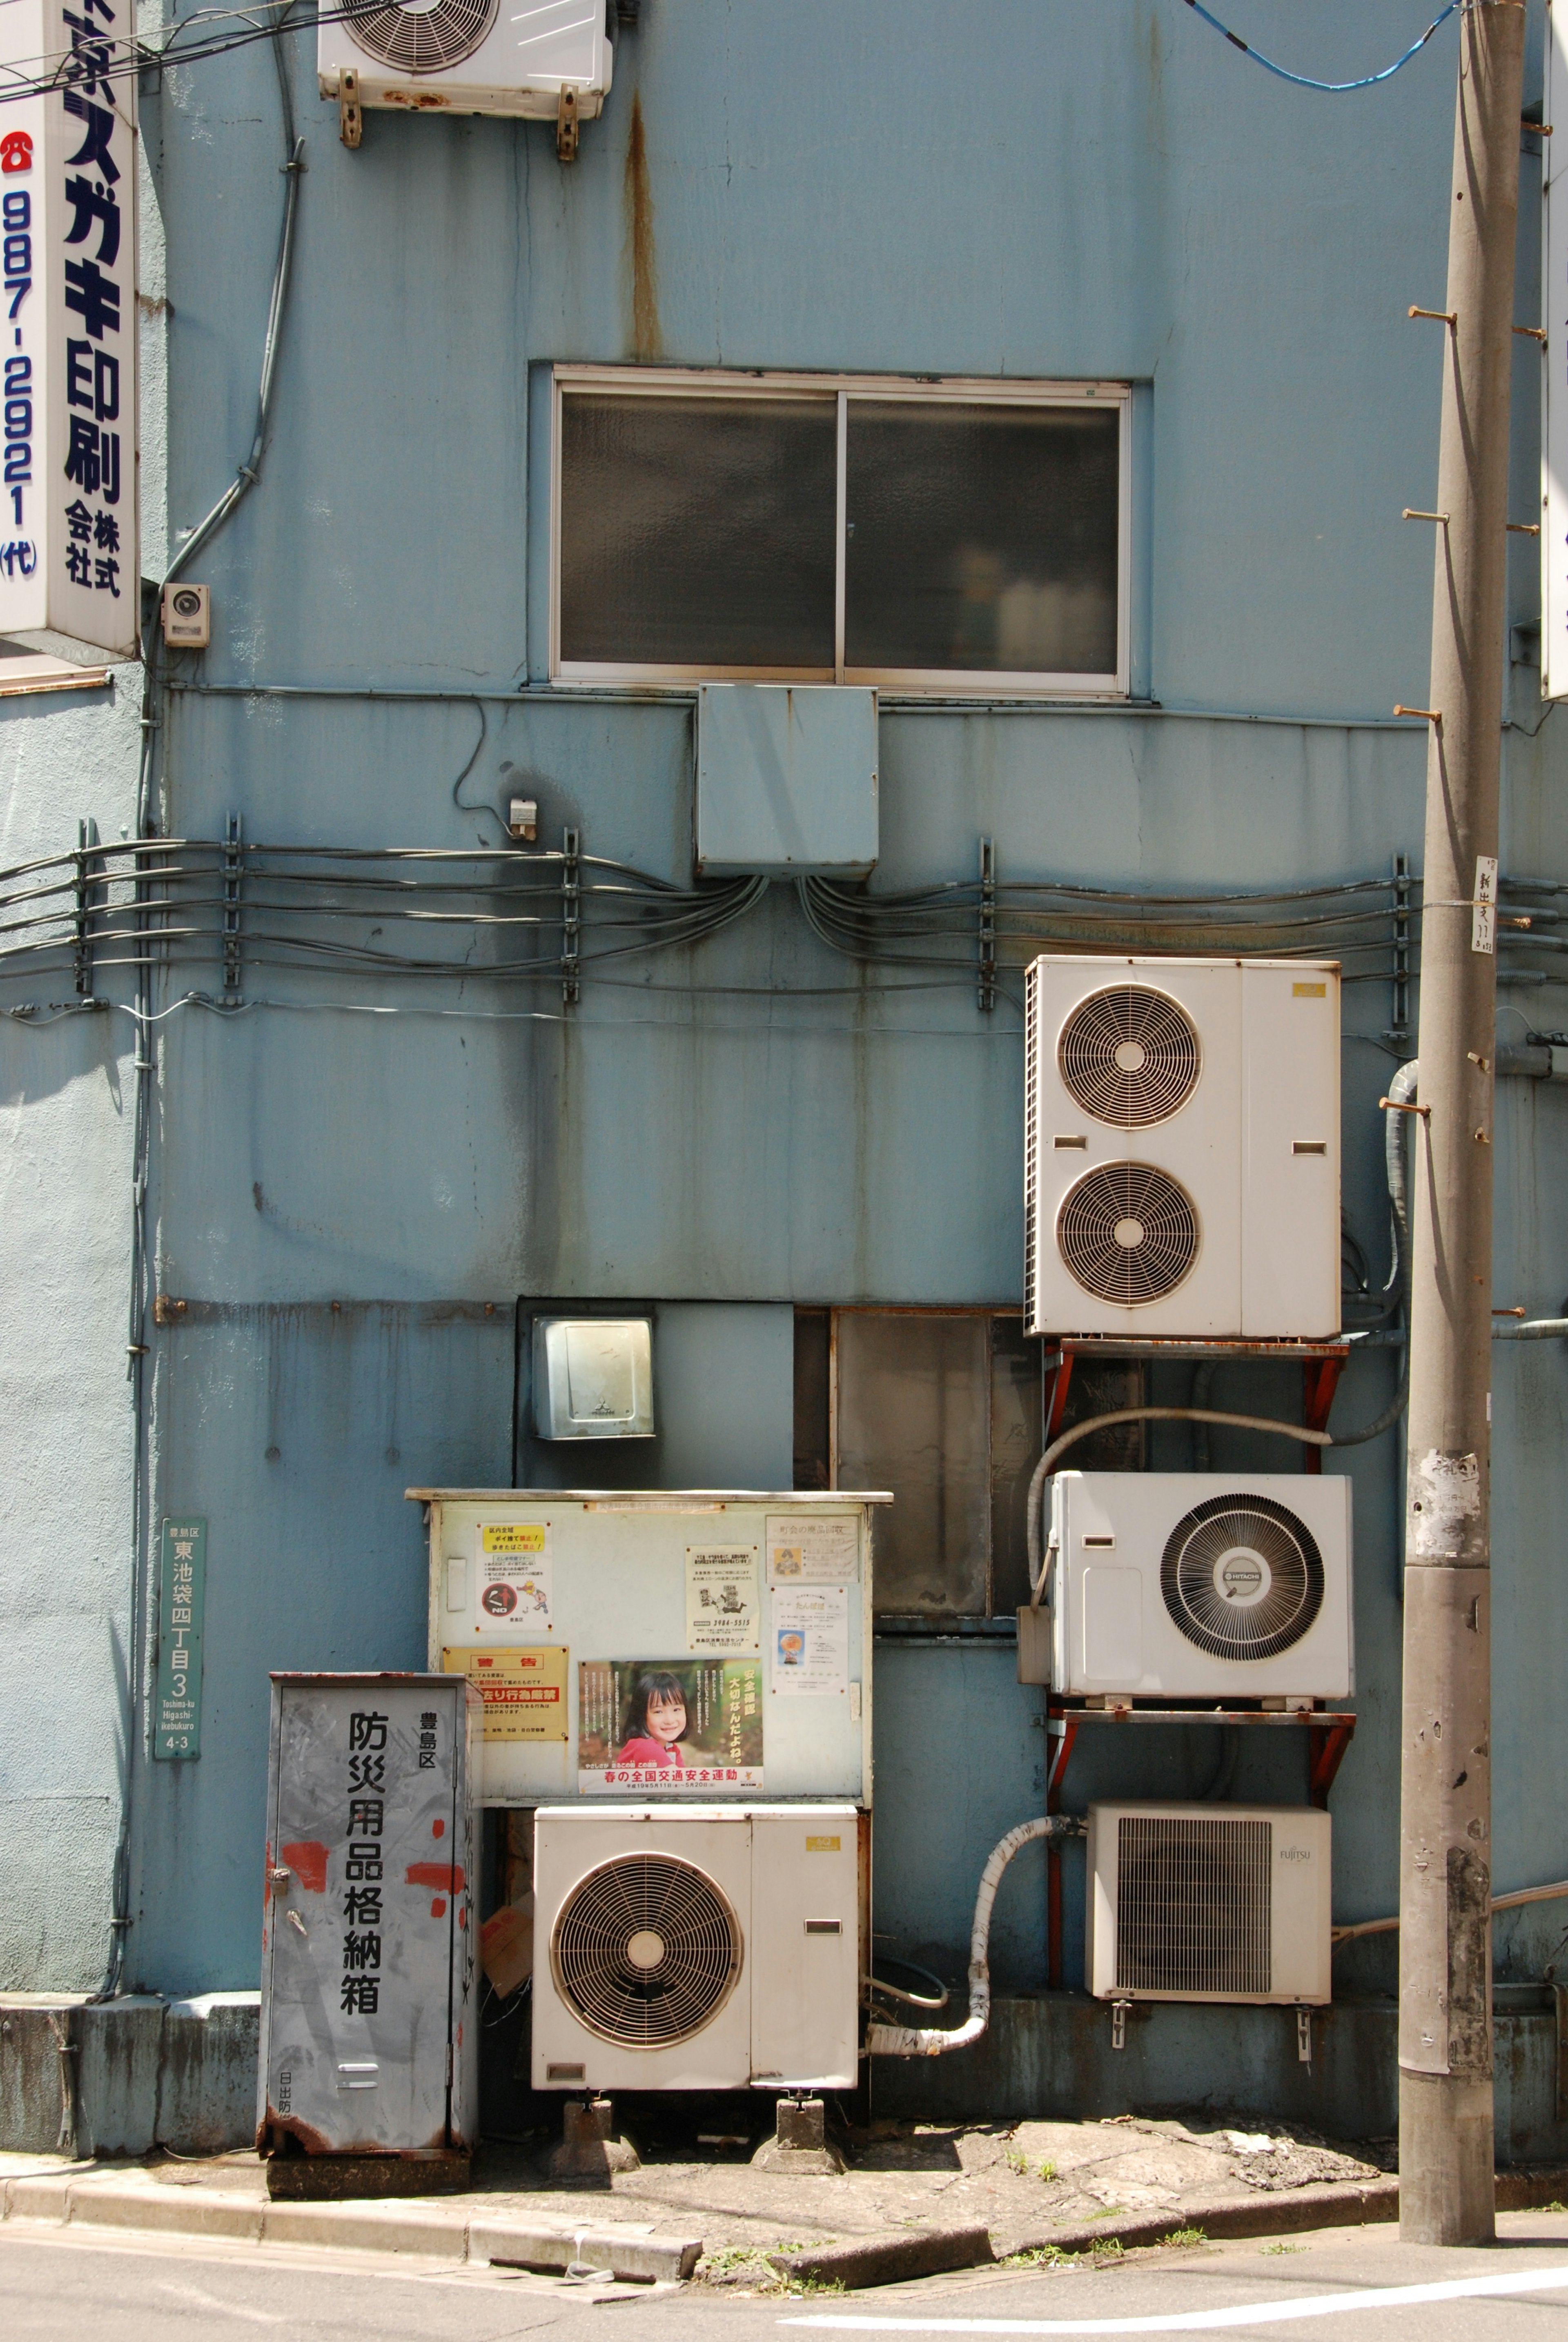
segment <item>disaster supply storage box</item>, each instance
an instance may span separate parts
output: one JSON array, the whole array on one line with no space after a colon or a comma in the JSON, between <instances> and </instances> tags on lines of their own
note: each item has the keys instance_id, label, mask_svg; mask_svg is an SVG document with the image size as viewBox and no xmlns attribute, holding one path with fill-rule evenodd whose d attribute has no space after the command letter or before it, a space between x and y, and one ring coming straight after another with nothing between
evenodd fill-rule
<instances>
[{"instance_id":1,"label":"disaster supply storage box","mask_svg":"<svg viewBox=\"0 0 1568 2342\"><path fill-rule=\"evenodd\" d=\"M471 1906L481 1702L461 1674L273 1675L269 1756L257 2138L274 2195L407 2194L466 2185L477 2124L476 1926Z\"/></svg>"}]
</instances>

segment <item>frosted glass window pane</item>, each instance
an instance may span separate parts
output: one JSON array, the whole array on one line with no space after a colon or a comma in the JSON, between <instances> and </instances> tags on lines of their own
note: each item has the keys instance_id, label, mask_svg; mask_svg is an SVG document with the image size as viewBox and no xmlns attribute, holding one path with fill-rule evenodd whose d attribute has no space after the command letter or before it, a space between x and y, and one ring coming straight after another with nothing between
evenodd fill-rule
<instances>
[{"instance_id":1,"label":"frosted glass window pane","mask_svg":"<svg viewBox=\"0 0 1568 2342\"><path fill-rule=\"evenodd\" d=\"M985 1615L987 1606L990 1499L988 1438L988 1323L983 1316L933 1316L853 1311L837 1316L837 1484L844 1488L892 1489L895 1502L875 1518L874 1606L881 1614Z\"/></svg>"},{"instance_id":2,"label":"frosted glass window pane","mask_svg":"<svg viewBox=\"0 0 1568 2342\"><path fill-rule=\"evenodd\" d=\"M880 403L852 399L847 418L846 666L853 668L1113 674L1116 668L1120 419L1118 410Z\"/></svg>"},{"instance_id":3,"label":"frosted glass window pane","mask_svg":"<svg viewBox=\"0 0 1568 2342\"><path fill-rule=\"evenodd\" d=\"M643 665L833 668L837 422L834 402L571 394L562 406L560 653L563 660Z\"/></svg>"}]
</instances>

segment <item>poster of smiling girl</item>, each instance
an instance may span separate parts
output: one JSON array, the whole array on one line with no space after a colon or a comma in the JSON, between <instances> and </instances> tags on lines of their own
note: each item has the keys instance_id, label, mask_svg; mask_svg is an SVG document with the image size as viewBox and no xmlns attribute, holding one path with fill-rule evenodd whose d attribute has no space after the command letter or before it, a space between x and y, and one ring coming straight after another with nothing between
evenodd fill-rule
<instances>
[{"instance_id":1,"label":"poster of smiling girl","mask_svg":"<svg viewBox=\"0 0 1568 2342\"><path fill-rule=\"evenodd\" d=\"M579 1665L579 1792L694 1794L754 1793L764 1787L762 1668L759 1660L594 1660Z\"/></svg>"}]
</instances>

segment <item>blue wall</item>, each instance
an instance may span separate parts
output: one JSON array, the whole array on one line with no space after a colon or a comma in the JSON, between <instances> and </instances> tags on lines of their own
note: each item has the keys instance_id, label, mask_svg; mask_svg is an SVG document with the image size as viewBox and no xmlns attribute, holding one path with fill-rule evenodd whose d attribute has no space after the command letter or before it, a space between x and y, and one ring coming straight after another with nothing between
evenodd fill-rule
<instances>
[{"instance_id":1,"label":"blue wall","mask_svg":"<svg viewBox=\"0 0 1568 2342\"><path fill-rule=\"evenodd\" d=\"M645 1L604 117L564 169L549 126L372 116L354 155L315 91L312 40L288 44L308 159L274 435L262 484L197 567L214 590L214 647L181 678L253 690L172 696L161 747L165 828L211 837L235 810L253 840L452 846L499 841L496 806L525 776L548 844L576 824L589 850L690 882L692 720L686 706L284 697L274 685L503 691L545 670L542 369L554 359L1131 379L1140 386L1139 670L1163 712L884 713L879 887L970 876L984 833L1004 875L1202 888L1376 875L1422 842L1424 740L1388 713L1424 696L1431 535L1397 516L1433 493L1441 348L1405 307L1442 296L1456 35L1451 25L1395 82L1344 100L1273 83L1173 0ZM1020 1286L1021 1046L1015 1006L981 1016L969 986L901 993L824 952L778 888L724 939L586 986L580 1007L474 973L459 996L246 966L244 1016L175 1008L160 1028L153 1187L159 1286L191 1305L155 1342L147 1428L151 1505L210 1517L205 1750L197 1767L136 1765L133 1978L173 1993L254 1984L266 1667L415 1663L424 1656L421 1533L404 1486L509 1478L512 1305L519 1292L745 1305L684 1335L689 1360L725 1346L718 1402L685 1367L670 1386L680 1478L788 1478L790 1302L1009 1302ZM114 1667L126 1666L130 1433L123 1389L129 1026L3 1026L6 1385L25 1453L25 1498L0 1525L0 1704L27 1736L5 1829L32 1918L0 1922L7 1982L92 1984L102 1957L115 1807ZM167 74L144 109L167 265L169 538L201 516L248 445L283 182L272 62L259 47ZM1040 1694L1016 1686L1007 1650L884 1644L877 1660L878 1929L959 1969L984 1848L1041 1802ZM1568 1760L1557 1680L1568 1361L1543 1345L1500 1352L1496 1377L1496 1875L1502 1887L1568 1873L1568 1830L1543 1787ZM1391 1911L1396 1883L1399 1451L1391 1438L1356 1451L1360 1727L1334 1796L1337 1916ZM135 675L104 703L0 703L0 787L12 859L72 843L78 811L113 836L128 817ZM1563 1093L1513 1084L1498 1101L1497 1297L1541 1313L1568 1292ZM1521 666L1505 746L1505 868L1568 874L1562 738ZM1233 0L1239 31L1331 76L1386 62L1425 22L1413 0L1336 0L1313 10ZM1385 986L1346 988L1344 1196L1354 1227L1379 1250ZM1084 1736L1067 1794L1199 1792L1216 1763L1203 1736ZM1021 1861L998 1904L998 1975L1019 1987L1043 1979L1043 1875ZM1520 344L1514 425L1516 509L1534 509L1538 440L1535 345ZM1275 1735L1243 1754L1235 1795L1299 1796L1301 1753ZM1500 1961L1536 1974L1568 1916L1549 1907L1499 1926ZM1518 317L1536 315L1538 160L1523 159ZM34 1634L68 1612L73 1696L43 1687ZM1505 994L1504 1033L1568 1023L1556 986ZM1386 1356L1351 1368L1336 1420L1364 1420L1388 1395ZM1230 1368L1216 1404L1287 1406L1285 1383ZM1533 554L1513 539L1513 619L1536 615ZM95 1559L44 1593L38 1557L65 1548ZM1216 1468L1281 1458L1222 1432ZM646 176L627 168L634 105L645 128ZM39 1311L17 1280L34 1274L60 1299ZM1069 1972L1082 1888L1068 1861ZM793 1000L719 986L828 987Z\"/></svg>"}]
</instances>

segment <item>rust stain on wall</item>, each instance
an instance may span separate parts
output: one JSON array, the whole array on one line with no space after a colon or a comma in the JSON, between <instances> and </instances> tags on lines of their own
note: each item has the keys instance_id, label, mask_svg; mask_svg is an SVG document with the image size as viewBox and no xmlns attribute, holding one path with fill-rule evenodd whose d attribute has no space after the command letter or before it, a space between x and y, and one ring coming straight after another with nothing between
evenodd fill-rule
<instances>
[{"instance_id":1,"label":"rust stain on wall","mask_svg":"<svg viewBox=\"0 0 1568 2342\"><path fill-rule=\"evenodd\" d=\"M623 189L626 226L625 255L629 273L631 354L639 361L657 357L663 342L658 306L653 198L648 171L644 129L639 94L634 92Z\"/></svg>"}]
</instances>

